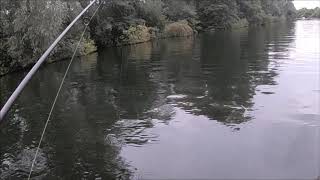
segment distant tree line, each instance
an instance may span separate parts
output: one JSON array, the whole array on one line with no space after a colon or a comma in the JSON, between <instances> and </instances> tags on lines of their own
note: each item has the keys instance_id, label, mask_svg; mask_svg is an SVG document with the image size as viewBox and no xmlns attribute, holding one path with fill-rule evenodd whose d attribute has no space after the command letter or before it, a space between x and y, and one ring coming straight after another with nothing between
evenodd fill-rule
<instances>
[{"instance_id":1,"label":"distant tree line","mask_svg":"<svg viewBox=\"0 0 320 180\"><path fill-rule=\"evenodd\" d=\"M304 8L299 10L298 10L297 14L298 18L320 18L320 9L318 6L317 8L311 9Z\"/></svg>"},{"instance_id":2,"label":"distant tree line","mask_svg":"<svg viewBox=\"0 0 320 180\"><path fill-rule=\"evenodd\" d=\"M154 38L184 35L190 35L190 33L207 30L226 29L246 26L250 24L264 24L280 18L291 18L295 16L295 8L290 0L99 0L103 4L94 19L90 24L89 32L85 35L85 39L81 44L78 55L87 54L101 47L129 44L147 41ZM32 65L35 61L45 50L56 37L87 4L88 0L1 0L0 5L1 24L0 29L0 75ZM79 22L59 45L55 50L49 61L54 61L70 57L75 46L84 27L84 22ZM95 6L86 15L90 16Z\"/></svg>"}]
</instances>

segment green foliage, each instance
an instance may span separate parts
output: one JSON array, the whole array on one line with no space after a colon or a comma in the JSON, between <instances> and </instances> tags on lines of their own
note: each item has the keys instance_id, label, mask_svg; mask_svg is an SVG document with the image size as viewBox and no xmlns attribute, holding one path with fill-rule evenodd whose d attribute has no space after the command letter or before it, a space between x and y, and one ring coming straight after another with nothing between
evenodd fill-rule
<instances>
[{"instance_id":1,"label":"green foliage","mask_svg":"<svg viewBox=\"0 0 320 180\"><path fill-rule=\"evenodd\" d=\"M314 9L307 9L305 8L298 10L297 16L300 18L320 18L320 8L318 7Z\"/></svg>"},{"instance_id":2,"label":"green foliage","mask_svg":"<svg viewBox=\"0 0 320 180\"><path fill-rule=\"evenodd\" d=\"M197 11L195 5L195 3L189 2L189 3L185 1L181 0L167 0L165 4L164 13L167 18L172 21L176 21L190 19L197 19Z\"/></svg>"},{"instance_id":3,"label":"green foliage","mask_svg":"<svg viewBox=\"0 0 320 180\"><path fill-rule=\"evenodd\" d=\"M146 0L142 1L138 1L136 4L136 8L138 17L143 19L146 20L147 25L150 26L156 26L161 28L164 26L165 20L165 16L163 15L163 11L164 3L160 0Z\"/></svg>"},{"instance_id":4,"label":"green foliage","mask_svg":"<svg viewBox=\"0 0 320 180\"><path fill-rule=\"evenodd\" d=\"M212 1L206 0L208 1L202 1L200 4L199 10L198 12L202 23L205 28L215 29L216 28L221 29L225 29L230 28L232 24L238 20L239 20L239 18L237 14L237 6L236 1L232 0L210 0Z\"/></svg>"},{"instance_id":5,"label":"green foliage","mask_svg":"<svg viewBox=\"0 0 320 180\"><path fill-rule=\"evenodd\" d=\"M110 9L112 17L117 18L121 18L126 17L132 15L135 11L135 10L132 4L128 1L114 0L115 1L111 1L110 5Z\"/></svg>"},{"instance_id":6,"label":"green foliage","mask_svg":"<svg viewBox=\"0 0 320 180\"><path fill-rule=\"evenodd\" d=\"M14 58L23 58L25 55L36 56L40 55L49 45L56 37L60 31L62 23L66 16L67 9L66 4L59 1L48 2L44 1L39 1L35 0L29 5L30 11L25 1L22 5L22 9L21 7L16 13L16 17L13 23L14 36L11 36L8 43L10 47L9 54Z\"/></svg>"},{"instance_id":7,"label":"green foliage","mask_svg":"<svg viewBox=\"0 0 320 180\"><path fill-rule=\"evenodd\" d=\"M37 0L29 0L13 1L12 4L8 0L4 0L1 4L1 17L1 42L0 49L2 57L0 64L0 74L6 73L12 69L17 69L25 67L35 62L61 32L82 9L80 3L76 1L48 0L39 1ZM70 57L80 37L80 32L84 29L84 25L81 23L77 23L58 46L54 50L51 58L52 60ZM84 44L82 42L80 48L83 48Z\"/></svg>"},{"instance_id":8,"label":"green foliage","mask_svg":"<svg viewBox=\"0 0 320 180\"><path fill-rule=\"evenodd\" d=\"M320 8L318 7L314 9L314 12L311 16L311 17L316 18L320 18Z\"/></svg>"},{"instance_id":9,"label":"green foliage","mask_svg":"<svg viewBox=\"0 0 320 180\"><path fill-rule=\"evenodd\" d=\"M281 17L294 18L296 14L296 10L292 2L283 1L275 0L261 0L261 3L263 11L265 12L267 16L276 17Z\"/></svg>"},{"instance_id":10,"label":"green foliage","mask_svg":"<svg viewBox=\"0 0 320 180\"><path fill-rule=\"evenodd\" d=\"M264 19L266 16L266 15L262 8L261 1L243 0L239 1L237 2L239 2L240 10L243 14L245 18L250 22L248 23L255 24L262 24Z\"/></svg>"},{"instance_id":11,"label":"green foliage","mask_svg":"<svg viewBox=\"0 0 320 180\"><path fill-rule=\"evenodd\" d=\"M0 72L1 74L6 73L12 69L19 69L29 65L35 61L54 39L60 31L67 13L67 4L60 1L47 1L27 0L15 1L3 0L0 7L1 19L1 41L0 49L1 53Z\"/></svg>"},{"instance_id":12,"label":"green foliage","mask_svg":"<svg viewBox=\"0 0 320 180\"><path fill-rule=\"evenodd\" d=\"M84 39L84 43L82 44L84 44L82 50L81 49L82 53L80 54L87 55L96 51L97 51L97 48L94 41L90 39Z\"/></svg>"},{"instance_id":13,"label":"green foliage","mask_svg":"<svg viewBox=\"0 0 320 180\"><path fill-rule=\"evenodd\" d=\"M125 31L124 32L122 36L120 36L121 42L123 44L132 44L144 42L151 40L151 35L148 28L146 26L138 25L136 26L131 26Z\"/></svg>"}]
</instances>

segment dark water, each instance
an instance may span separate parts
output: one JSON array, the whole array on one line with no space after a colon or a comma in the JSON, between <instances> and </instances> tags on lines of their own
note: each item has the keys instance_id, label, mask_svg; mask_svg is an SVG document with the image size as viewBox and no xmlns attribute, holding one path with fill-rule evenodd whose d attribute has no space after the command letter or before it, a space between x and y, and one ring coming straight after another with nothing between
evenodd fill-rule
<instances>
[{"instance_id":1,"label":"dark water","mask_svg":"<svg viewBox=\"0 0 320 180\"><path fill-rule=\"evenodd\" d=\"M226 31L200 35L194 38L171 39L120 48L110 48L77 60L73 65L46 132L33 175L37 179L147 179L201 179L212 179L216 178L233 179L259 178L314 179L320 174L320 107L319 103L320 93L320 21L313 20L290 23L280 23L265 27L230 32ZM67 64L66 61L49 65L42 69L27 87L13 108L0 130L0 179L17 178L26 178L51 104ZM1 78L1 106L25 73L16 73Z\"/></svg>"}]
</instances>

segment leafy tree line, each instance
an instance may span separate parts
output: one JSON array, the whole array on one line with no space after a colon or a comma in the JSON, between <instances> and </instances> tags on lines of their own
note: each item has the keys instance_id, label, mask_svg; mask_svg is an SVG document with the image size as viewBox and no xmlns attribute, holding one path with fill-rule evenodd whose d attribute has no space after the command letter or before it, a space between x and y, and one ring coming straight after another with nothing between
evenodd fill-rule
<instances>
[{"instance_id":1,"label":"leafy tree line","mask_svg":"<svg viewBox=\"0 0 320 180\"><path fill-rule=\"evenodd\" d=\"M311 9L307 9L305 8L298 10L297 14L298 18L320 18L320 9L318 6L317 8Z\"/></svg>"},{"instance_id":2,"label":"leafy tree line","mask_svg":"<svg viewBox=\"0 0 320 180\"><path fill-rule=\"evenodd\" d=\"M94 51L96 47L115 46L143 42L155 38L190 35L195 32L205 30L225 29L246 26L249 24L262 24L272 20L273 18L286 17L293 17L295 12L292 2L288 0L99 0L103 4L94 19L90 24L90 29L80 47L79 56ZM88 0L2 0L0 4L1 25L0 28L0 51L1 55L0 64L0 75L5 73L32 65L35 61L58 35L84 7L88 4ZM75 46L84 27L84 23L82 22L76 24L52 54L49 61L53 61L70 57ZM90 16L95 8L94 6L86 15Z\"/></svg>"},{"instance_id":3,"label":"leafy tree line","mask_svg":"<svg viewBox=\"0 0 320 180\"><path fill-rule=\"evenodd\" d=\"M0 38L0 51L1 55L0 64L0 75L10 71L11 69L15 70L23 68L32 64L48 47L61 32L82 9L80 2L75 1L53 0L46 0L42 1L34 0L2 0L0 8L1 21ZM52 54L49 61L70 57L75 46L79 38L79 34L84 27L84 23L77 23L71 31L57 47ZM79 54L85 54L86 49L90 49L88 44L92 43L89 38L89 34L87 34L85 40L81 45Z\"/></svg>"}]
</instances>

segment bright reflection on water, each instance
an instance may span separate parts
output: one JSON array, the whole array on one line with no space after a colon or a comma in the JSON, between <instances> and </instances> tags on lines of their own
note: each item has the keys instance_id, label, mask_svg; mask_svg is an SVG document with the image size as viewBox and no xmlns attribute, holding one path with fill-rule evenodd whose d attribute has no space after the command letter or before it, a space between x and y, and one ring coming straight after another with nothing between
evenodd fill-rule
<instances>
[{"instance_id":1,"label":"bright reflection on water","mask_svg":"<svg viewBox=\"0 0 320 180\"><path fill-rule=\"evenodd\" d=\"M319 103L320 93L320 39L319 35L320 21L311 20L275 24L265 27L230 32L226 31L200 35L194 38L171 39L120 48L110 48L80 59L74 63L61 97L59 99L42 146L33 176L42 179L53 178L78 179L82 178L125 179L151 179L222 178L227 179L237 178L247 179L268 178L305 179L318 177L320 170L319 131L320 107ZM8 116L6 123L1 125L0 144L0 178L23 178L27 176L34 153L52 101L66 67L67 61L46 66L41 70L28 86ZM16 73L1 78L1 106L25 73Z\"/></svg>"}]
</instances>

